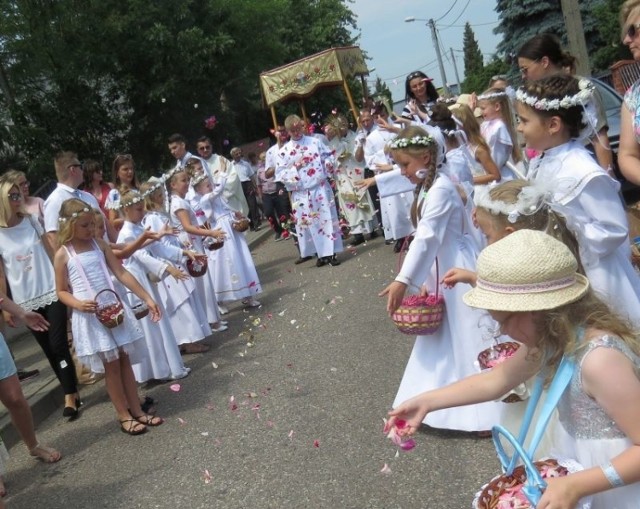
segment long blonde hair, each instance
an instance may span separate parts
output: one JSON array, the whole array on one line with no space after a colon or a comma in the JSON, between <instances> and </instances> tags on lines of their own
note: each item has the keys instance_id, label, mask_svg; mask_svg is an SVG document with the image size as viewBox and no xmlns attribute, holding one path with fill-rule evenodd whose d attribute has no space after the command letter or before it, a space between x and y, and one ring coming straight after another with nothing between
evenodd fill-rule
<instances>
[{"instance_id":1,"label":"long blonde hair","mask_svg":"<svg viewBox=\"0 0 640 509\"><path fill-rule=\"evenodd\" d=\"M517 133L514 124L514 117L510 99L503 89L497 88L489 88L479 97L486 96L490 96L490 97L479 99L494 104L498 104L500 107L500 115L508 130L512 143L512 157L514 162L517 163L521 161L523 157L518 141Z\"/></svg>"},{"instance_id":2,"label":"long blonde hair","mask_svg":"<svg viewBox=\"0 0 640 509\"><path fill-rule=\"evenodd\" d=\"M428 146L424 145L410 145L406 147L396 148L391 149L391 155L398 152L406 153L409 156L417 158L423 158L426 154L430 154L430 161L427 175L416 188L414 195L414 200L411 209L411 219L414 227L416 227L421 218L419 209L420 199L432 186L436 177L436 165L437 141L433 140L432 144ZM416 126L409 126L399 132L395 140L407 139L409 140L415 137L430 137L424 129Z\"/></svg>"},{"instance_id":3,"label":"long blonde hair","mask_svg":"<svg viewBox=\"0 0 640 509\"><path fill-rule=\"evenodd\" d=\"M6 178L6 174L0 177L0 227L8 227L8 223L13 214L13 211L11 207L10 200L8 196L12 188L16 188L18 193L22 196L22 193L18 185L12 179ZM28 215L24 209L24 197L23 197L21 206L17 212L18 217L24 217Z\"/></svg>"},{"instance_id":4,"label":"long blonde hair","mask_svg":"<svg viewBox=\"0 0 640 509\"><path fill-rule=\"evenodd\" d=\"M469 144L484 148L488 154L490 153L490 149L480 130L480 125L473 113L470 107L464 104L459 104L452 112L454 117L461 122L461 123Z\"/></svg>"},{"instance_id":5,"label":"long blonde hair","mask_svg":"<svg viewBox=\"0 0 640 509\"><path fill-rule=\"evenodd\" d=\"M61 246L71 241L74 237L75 229L75 225L79 218L84 214L94 214L93 210L88 204L81 200L74 198L63 201L59 214L58 244Z\"/></svg>"}]
</instances>

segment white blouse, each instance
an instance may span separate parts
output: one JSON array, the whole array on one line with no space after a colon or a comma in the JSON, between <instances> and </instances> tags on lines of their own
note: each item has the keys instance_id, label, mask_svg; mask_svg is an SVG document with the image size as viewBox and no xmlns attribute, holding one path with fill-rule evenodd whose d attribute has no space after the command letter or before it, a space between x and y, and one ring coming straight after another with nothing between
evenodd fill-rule
<instances>
[{"instance_id":1,"label":"white blouse","mask_svg":"<svg viewBox=\"0 0 640 509\"><path fill-rule=\"evenodd\" d=\"M29 311L38 309L58 300L55 287L54 269L40 237L45 233L35 215L22 218L20 223L12 227L0 228L0 256L3 262L6 276L12 295L12 299L19 305Z\"/></svg>"}]
</instances>

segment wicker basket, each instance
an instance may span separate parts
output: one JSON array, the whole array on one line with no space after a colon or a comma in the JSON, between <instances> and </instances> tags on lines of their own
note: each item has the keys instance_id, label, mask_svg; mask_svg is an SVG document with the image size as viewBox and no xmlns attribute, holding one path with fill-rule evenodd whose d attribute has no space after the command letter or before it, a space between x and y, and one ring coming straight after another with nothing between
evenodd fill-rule
<instances>
[{"instance_id":1,"label":"wicker basket","mask_svg":"<svg viewBox=\"0 0 640 509\"><path fill-rule=\"evenodd\" d=\"M525 483L526 479L526 474L525 467L521 465L514 469L512 475L503 474L495 477L488 483L477 493L472 505L473 509L497 509L499 502L499 498L508 491L512 490ZM547 459L533 462L539 473L550 468L555 470L560 477L565 476L569 473L568 469L561 465L554 459Z\"/></svg>"},{"instance_id":2,"label":"wicker basket","mask_svg":"<svg viewBox=\"0 0 640 509\"><path fill-rule=\"evenodd\" d=\"M203 243L206 248L211 251L218 250L222 248L224 244L224 240L220 239L220 240L210 237L207 237Z\"/></svg>"},{"instance_id":3,"label":"wicker basket","mask_svg":"<svg viewBox=\"0 0 640 509\"><path fill-rule=\"evenodd\" d=\"M245 232L248 228L249 230L250 223L249 219L245 218L240 218L233 221L232 224L233 229L239 232Z\"/></svg>"},{"instance_id":4,"label":"wicker basket","mask_svg":"<svg viewBox=\"0 0 640 509\"><path fill-rule=\"evenodd\" d=\"M206 258L197 258L195 261L190 259L186 261L187 272L193 277L200 277L205 275L207 271L207 262Z\"/></svg>"},{"instance_id":5,"label":"wicker basket","mask_svg":"<svg viewBox=\"0 0 640 509\"><path fill-rule=\"evenodd\" d=\"M98 304L95 314L100 323L109 328L115 328L124 322L124 307L118 294L114 291L107 288L97 293L95 299Z\"/></svg>"},{"instance_id":6,"label":"wicker basket","mask_svg":"<svg viewBox=\"0 0 640 509\"><path fill-rule=\"evenodd\" d=\"M143 303L141 303L131 309L134 313L134 316L139 320L149 315L149 309L147 305Z\"/></svg>"},{"instance_id":7,"label":"wicker basket","mask_svg":"<svg viewBox=\"0 0 640 509\"><path fill-rule=\"evenodd\" d=\"M498 343L486 349L479 353L477 358L479 366L481 370L490 369L510 357L519 349L520 345L517 342L510 342ZM511 393L503 399L502 402L509 403L513 403L523 401L523 399L518 395L514 393Z\"/></svg>"},{"instance_id":8,"label":"wicker basket","mask_svg":"<svg viewBox=\"0 0 640 509\"><path fill-rule=\"evenodd\" d=\"M443 320L445 309L444 297L436 291L436 294L425 296L412 295L404 298L399 308L392 314L392 318L397 327L402 333L410 335L429 335L435 333L440 326Z\"/></svg>"}]
</instances>

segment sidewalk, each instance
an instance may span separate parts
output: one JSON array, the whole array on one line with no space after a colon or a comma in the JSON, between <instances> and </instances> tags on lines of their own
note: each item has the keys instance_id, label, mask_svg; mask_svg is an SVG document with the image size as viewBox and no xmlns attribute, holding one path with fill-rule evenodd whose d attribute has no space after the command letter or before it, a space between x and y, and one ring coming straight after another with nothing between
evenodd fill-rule
<instances>
[{"instance_id":1,"label":"sidewalk","mask_svg":"<svg viewBox=\"0 0 640 509\"><path fill-rule=\"evenodd\" d=\"M15 328L4 326L2 332L15 358L15 362L18 367L25 370L37 369L41 371L38 377L21 383L22 389L30 405L33 414L34 424L37 428L40 423L55 411L61 410L64 394L47 360L32 334L25 327ZM0 404L0 435L9 449L21 439L11 423L9 415L4 406ZM253 251L259 244L273 239L273 231L267 226L263 226L259 231L255 232L248 231L246 235L249 248ZM80 386L83 394L93 387L104 387L102 380L91 386Z\"/></svg>"}]
</instances>

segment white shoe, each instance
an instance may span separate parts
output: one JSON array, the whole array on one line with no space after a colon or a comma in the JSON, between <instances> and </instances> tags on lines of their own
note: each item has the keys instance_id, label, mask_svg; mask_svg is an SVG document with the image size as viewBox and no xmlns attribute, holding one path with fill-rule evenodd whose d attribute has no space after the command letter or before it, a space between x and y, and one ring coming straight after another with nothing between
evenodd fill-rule
<instances>
[{"instance_id":1,"label":"white shoe","mask_svg":"<svg viewBox=\"0 0 640 509\"><path fill-rule=\"evenodd\" d=\"M228 325L228 321L224 320L220 320L218 323L221 325L227 326Z\"/></svg>"},{"instance_id":2,"label":"white shoe","mask_svg":"<svg viewBox=\"0 0 640 509\"><path fill-rule=\"evenodd\" d=\"M185 367L182 373L177 375L172 376L171 375L170 380L179 380L185 378L190 374L191 370L191 368Z\"/></svg>"},{"instance_id":3,"label":"white shoe","mask_svg":"<svg viewBox=\"0 0 640 509\"><path fill-rule=\"evenodd\" d=\"M228 328L228 326L224 324L220 323L218 327L217 328L213 328L212 326L212 332L214 332L214 333L226 331Z\"/></svg>"},{"instance_id":4,"label":"white shoe","mask_svg":"<svg viewBox=\"0 0 640 509\"><path fill-rule=\"evenodd\" d=\"M261 303L258 301L252 298L250 299L244 299L242 302L245 306L250 307L257 307L261 306Z\"/></svg>"},{"instance_id":5,"label":"white shoe","mask_svg":"<svg viewBox=\"0 0 640 509\"><path fill-rule=\"evenodd\" d=\"M224 315L229 313L229 309L226 307L222 305L218 304L218 309L220 314L223 315Z\"/></svg>"}]
</instances>

